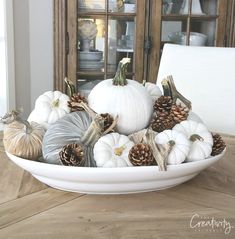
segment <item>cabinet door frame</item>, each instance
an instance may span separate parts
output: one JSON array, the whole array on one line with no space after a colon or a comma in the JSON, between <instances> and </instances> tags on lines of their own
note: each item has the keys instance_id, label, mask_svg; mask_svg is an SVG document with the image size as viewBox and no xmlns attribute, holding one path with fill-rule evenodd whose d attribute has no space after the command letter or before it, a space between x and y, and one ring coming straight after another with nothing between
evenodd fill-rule
<instances>
[{"instance_id":1,"label":"cabinet door frame","mask_svg":"<svg viewBox=\"0 0 235 239\"><path fill-rule=\"evenodd\" d=\"M54 0L54 89L66 92L66 87L64 82L64 78L67 77L76 85L77 81L77 60L77 49L78 45L77 26L78 26L77 19L78 15L77 14L78 5L78 0ZM134 71L135 72L134 79L140 82L144 81L144 59L146 54L144 49L145 45L145 36L146 14L146 2L149 0L136 0L136 22L135 26L136 34L135 44Z\"/></svg>"}]
</instances>

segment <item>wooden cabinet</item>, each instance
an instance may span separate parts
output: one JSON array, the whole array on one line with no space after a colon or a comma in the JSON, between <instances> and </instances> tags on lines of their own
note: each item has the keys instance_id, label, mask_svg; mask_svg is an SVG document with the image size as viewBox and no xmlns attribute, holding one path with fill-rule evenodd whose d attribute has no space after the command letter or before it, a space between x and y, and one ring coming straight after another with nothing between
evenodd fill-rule
<instances>
[{"instance_id":1,"label":"wooden cabinet","mask_svg":"<svg viewBox=\"0 0 235 239\"><path fill-rule=\"evenodd\" d=\"M55 89L66 91L63 80L66 76L76 84L77 90L88 91L100 80L113 77L119 60L124 57L130 57L132 61L127 73L129 77L140 82L147 81L155 82L161 55L161 51L164 43L169 42L178 44L216 46L232 46L234 42L234 0L146 0L54 0L54 63Z\"/></svg>"}]
</instances>

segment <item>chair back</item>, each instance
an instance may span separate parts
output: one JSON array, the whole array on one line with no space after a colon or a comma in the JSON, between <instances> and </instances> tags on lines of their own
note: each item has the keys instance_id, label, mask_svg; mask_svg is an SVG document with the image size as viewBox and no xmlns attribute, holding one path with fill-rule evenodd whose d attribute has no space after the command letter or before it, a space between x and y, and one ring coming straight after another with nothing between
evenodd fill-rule
<instances>
[{"instance_id":1,"label":"chair back","mask_svg":"<svg viewBox=\"0 0 235 239\"><path fill-rule=\"evenodd\" d=\"M165 44L163 49L157 80L157 85L161 86L162 79L169 75L172 75L176 86L179 92L192 102L192 110L201 117L204 122L211 131L234 135L235 135L235 48L209 47L202 47L186 46L171 44Z\"/></svg>"}]
</instances>

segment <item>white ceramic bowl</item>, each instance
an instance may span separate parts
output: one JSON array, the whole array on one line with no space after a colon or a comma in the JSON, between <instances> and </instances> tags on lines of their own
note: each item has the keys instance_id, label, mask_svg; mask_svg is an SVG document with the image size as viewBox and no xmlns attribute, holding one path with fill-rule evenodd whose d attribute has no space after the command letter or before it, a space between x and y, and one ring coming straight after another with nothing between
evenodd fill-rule
<instances>
[{"instance_id":1,"label":"white ceramic bowl","mask_svg":"<svg viewBox=\"0 0 235 239\"><path fill-rule=\"evenodd\" d=\"M159 171L157 166L126 167L124 168L93 168L75 167L56 165L32 161L20 158L8 153L7 154L10 159L19 166L32 174L35 178L51 187L67 191L94 194L120 194L135 193L159 190L175 186L189 180L194 177L203 170L210 166L224 156L225 149L222 154L204 160L193 162L184 163L179 165L169 165L166 172Z\"/></svg>"},{"instance_id":2,"label":"white ceramic bowl","mask_svg":"<svg viewBox=\"0 0 235 239\"><path fill-rule=\"evenodd\" d=\"M194 46L204 46L206 44L207 36L201 33L195 32L190 32L190 37L189 41L190 41L189 45ZM169 34L168 37L170 40L171 41L174 43L182 45L186 45L186 32L173 32Z\"/></svg>"}]
</instances>

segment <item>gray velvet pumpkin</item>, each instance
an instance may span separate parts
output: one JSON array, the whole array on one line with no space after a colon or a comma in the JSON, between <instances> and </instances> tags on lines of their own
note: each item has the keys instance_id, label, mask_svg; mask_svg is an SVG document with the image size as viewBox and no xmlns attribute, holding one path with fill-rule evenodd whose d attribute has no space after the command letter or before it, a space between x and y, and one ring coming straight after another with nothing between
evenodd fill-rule
<instances>
[{"instance_id":1,"label":"gray velvet pumpkin","mask_svg":"<svg viewBox=\"0 0 235 239\"><path fill-rule=\"evenodd\" d=\"M42 149L43 153L44 161L48 163L55 164L61 164L59 153L63 147L63 146L68 144L77 143L82 144L81 139L91 124L92 119L86 112L82 111L72 113L68 114L63 117L49 127L44 137ZM85 151L86 155L85 160L83 166L88 167L96 167L95 162L93 158L93 145L85 145Z\"/></svg>"}]
</instances>

